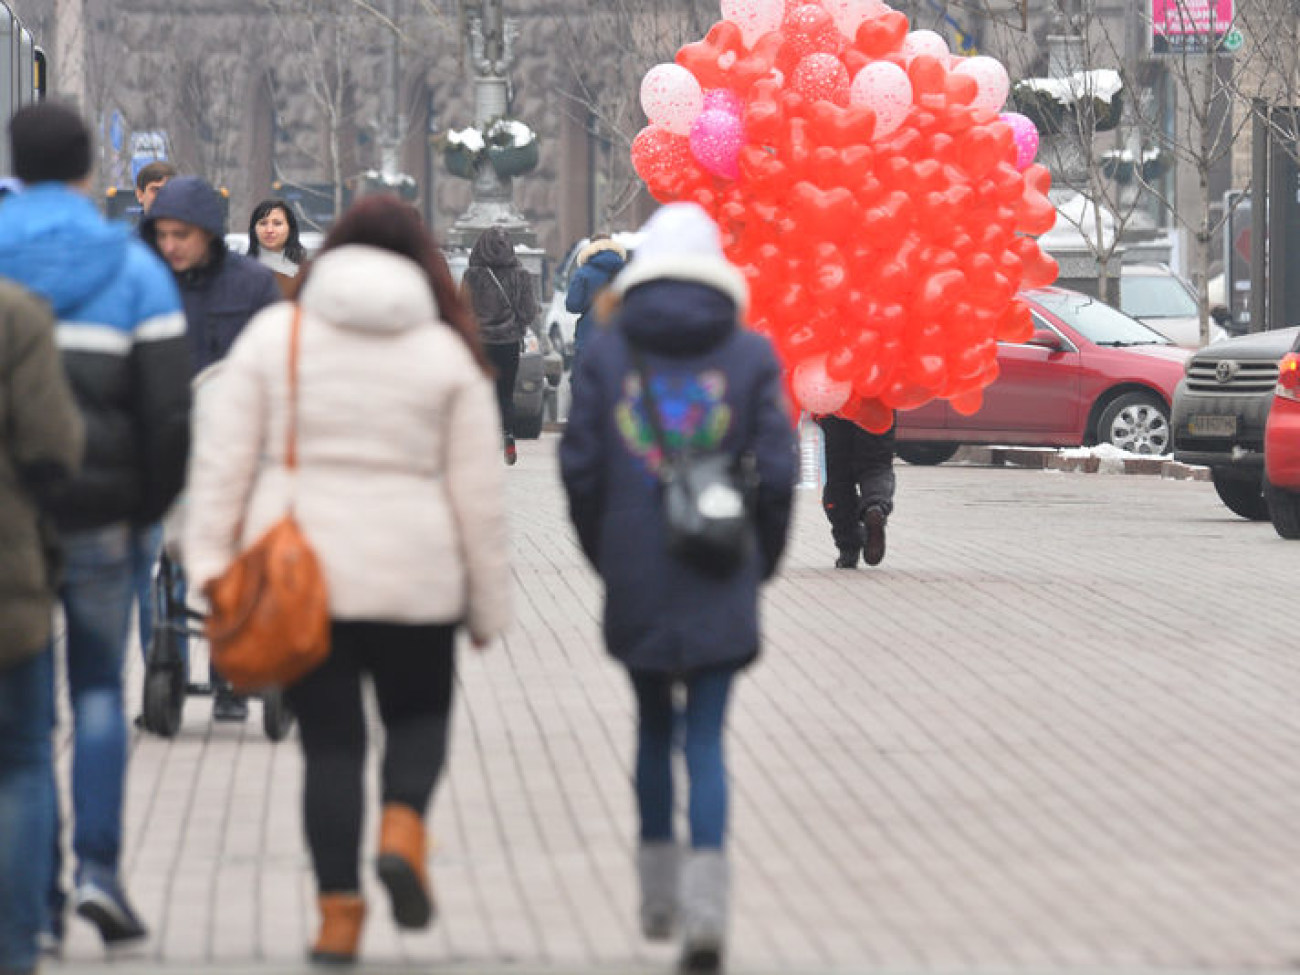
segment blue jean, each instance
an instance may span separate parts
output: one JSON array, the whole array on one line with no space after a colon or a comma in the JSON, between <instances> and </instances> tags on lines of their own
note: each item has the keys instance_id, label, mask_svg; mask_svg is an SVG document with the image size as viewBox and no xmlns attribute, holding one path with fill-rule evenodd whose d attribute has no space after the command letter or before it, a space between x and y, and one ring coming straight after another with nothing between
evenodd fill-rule
<instances>
[{"instance_id":1,"label":"blue jean","mask_svg":"<svg viewBox=\"0 0 1300 975\"><path fill-rule=\"evenodd\" d=\"M724 846L727 822L728 790L723 741L726 711L735 671L726 668L703 671L678 680L666 675L634 671L630 673L638 705L639 720L635 786L641 822L640 838L644 842L669 841L674 838L672 754L679 727L682 731L689 782L688 817L693 848L718 849ZM680 713L674 703L674 685L678 682L685 687L685 708Z\"/></svg>"},{"instance_id":2,"label":"blue jean","mask_svg":"<svg viewBox=\"0 0 1300 975\"><path fill-rule=\"evenodd\" d=\"M72 805L74 818L73 847L79 875L87 870L115 876L119 862L127 740L123 693L123 663L128 638L133 590L131 531L125 523L99 529L63 534L64 578L60 592L66 621L67 678L73 721ZM58 844L58 813L55 809L55 860L50 890L52 909L61 910L62 896L58 888L62 860Z\"/></svg>"},{"instance_id":3,"label":"blue jean","mask_svg":"<svg viewBox=\"0 0 1300 975\"><path fill-rule=\"evenodd\" d=\"M50 852L54 848L55 798L51 736L54 720L54 678L53 651L48 647L36 657L0 672L0 969L23 971L35 966L37 955L36 935L45 924L47 892L53 868Z\"/></svg>"}]
</instances>

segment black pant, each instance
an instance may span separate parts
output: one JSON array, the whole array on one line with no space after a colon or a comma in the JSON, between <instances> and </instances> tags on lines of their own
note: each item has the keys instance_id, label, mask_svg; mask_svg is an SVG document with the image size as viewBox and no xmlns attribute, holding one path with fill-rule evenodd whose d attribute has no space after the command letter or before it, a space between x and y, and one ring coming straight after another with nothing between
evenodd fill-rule
<instances>
[{"instance_id":1,"label":"black pant","mask_svg":"<svg viewBox=\"0 0 1300 975\"><path fill-rule=\"evenodd\" d=\"M824 436L826 471L822 500L836 546L844 550L858 550L861 546L861 517L868 507L879 506L887 516L892 512L895 483L893 464L895 430L893 426L884 434L874 434L847 420L833 415L818 419Z\"/></svg>"},{"instance_id":2,"label":"black pant","mask_svg":"<svg viewBox=\"0 0 1300 975\"><path fill-rule=\"evenodd\" d=\"M367 740L362 697L362 674L368 672L373 682L386 735L381 777L382 801L404 804L424 814L445 761L454 672L454 626L335 621L331 627L332 648L326 663L286 691L286 699L297 715L305 763L304 815L307 838L321 893L360 891L359 856L363 816L364 774Z\"/></svg>"},{"instance_id":3,"label":"black pant","mask_svg":"<svg viewBox=\"0 0 1300 975\"><path fill-rule=\"evenodd\" d=\"M514 411L513 398L520 357L520 346L518 342L506 344L484 344L485 352L496 373L496 389L504 437L513 437Z\"/></svg>"}]
</instances>

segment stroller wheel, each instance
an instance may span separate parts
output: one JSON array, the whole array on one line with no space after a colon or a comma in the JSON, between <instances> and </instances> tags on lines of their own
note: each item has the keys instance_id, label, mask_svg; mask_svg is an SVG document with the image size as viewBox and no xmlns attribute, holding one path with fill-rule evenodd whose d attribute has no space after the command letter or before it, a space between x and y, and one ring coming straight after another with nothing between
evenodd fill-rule
<instances>
[{"instance_id":1,"label":"stroller wheel","mask_svg":"<svg viewBox=\"0 0 1300 975\"><path fill-rule=\"evenodd\" d=\"M143 692L143 716L145 729L166 738L174 737L181 726L182 709L185 692L183 678L178 670L154 670L146 674Z\"/></svg>"},{"instance_id":2,"label":"stroller wheel","mask_svg":"<svg viewBox=\"0 0 1300 975\"><path fill-rule=\"evenodd\" d=\"M284 739L292 730L295 720L293 713L283 698L282 692L276 688L262 692L263 712L263 726L265 734L270 740L278 742Z\"/></svg>"}]
</instances>

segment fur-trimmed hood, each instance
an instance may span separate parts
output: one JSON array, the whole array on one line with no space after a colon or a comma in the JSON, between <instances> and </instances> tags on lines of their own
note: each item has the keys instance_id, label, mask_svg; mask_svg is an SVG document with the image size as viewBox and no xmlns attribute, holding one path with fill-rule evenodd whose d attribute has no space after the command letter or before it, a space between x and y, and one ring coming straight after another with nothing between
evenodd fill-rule
<instances>
[{"instance_id":1,"label":"fur-trimmed hood","mask_svg":"<svg viewBox=\"0 0 1300 975\"><path fill-rule=\"evenodd\" d=\"M594 240L590 242L579 251L576 260L576 267L584 266L595 255L605 252L609 252L617 256L620 262L626 262L627 258L626 248L615 240L606 238L607 239Z\"/></svg>"}]
</instances>

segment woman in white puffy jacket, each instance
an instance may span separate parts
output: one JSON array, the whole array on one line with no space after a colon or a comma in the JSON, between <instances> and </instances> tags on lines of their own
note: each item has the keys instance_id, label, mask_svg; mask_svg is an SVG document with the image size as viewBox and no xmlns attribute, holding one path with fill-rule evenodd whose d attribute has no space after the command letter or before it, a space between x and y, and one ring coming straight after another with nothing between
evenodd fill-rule
<instances>
[{"instance_id":1,"label":"woman in white puffy jacket","mask_svg":"<svg viewBox=\"0 0 1300 975\"><path fill-rule=\"evenodd\" d=\"M363 674L373 681L386 733L382 770L382 816L378 868L400 927L426 927L434 913L426 868L424 817L445 758L454 669L453 634L461 624L480 648L503 630L509 616L506 524L497 404L471 313L460 300L440 251L414 209L390 196L363 198L334 226L319 256L300 278L301 321L296 474L284 467L288 391L287 360L294 304L280 303L255 316L237 341L198 414L191 460L183 550L188 579L200 591L283 514L291 494L299 523L322 563L330 593L332 649L327 662L285 692L298 717L305 760L304 821L319 889L322 926L311 956L320 963L354 960L365 913L358 873L366 738L361 691Z\"/></svg>"}]
</instances>

